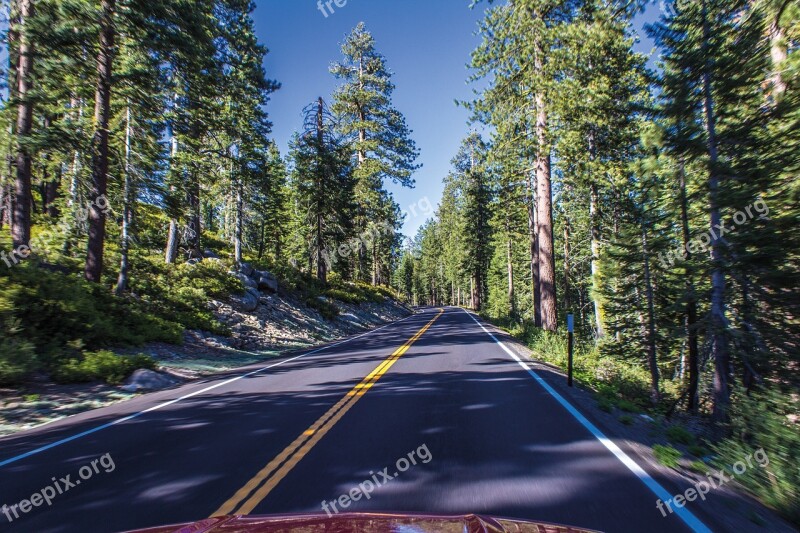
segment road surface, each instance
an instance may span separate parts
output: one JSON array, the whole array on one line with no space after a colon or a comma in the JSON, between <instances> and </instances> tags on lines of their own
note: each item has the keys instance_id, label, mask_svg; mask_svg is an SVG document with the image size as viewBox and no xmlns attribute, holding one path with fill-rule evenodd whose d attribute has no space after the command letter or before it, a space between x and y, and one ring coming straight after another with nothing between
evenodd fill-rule
<instances>
[{"instance_id":1,"label":"road surface","mask_svg":"<svg viewBox=\"0 0 800 533\"><path fill-rule=\"evenodd\" d=\"M270 514L295 512L384 511L453 514L477 513L568 524L609 532L660 532L705 531L697 506L665 517L656 508L657 497L677 492L673 486L640 468L638 459L605 439L596 425L558 398L542 376L529 371L470 314L460 309L428 309L399 322L321 350L302 353L87 413L0 440L0 482L0 532L113 532L203 519L216 514Z\"/></svg>"}]
</instances>

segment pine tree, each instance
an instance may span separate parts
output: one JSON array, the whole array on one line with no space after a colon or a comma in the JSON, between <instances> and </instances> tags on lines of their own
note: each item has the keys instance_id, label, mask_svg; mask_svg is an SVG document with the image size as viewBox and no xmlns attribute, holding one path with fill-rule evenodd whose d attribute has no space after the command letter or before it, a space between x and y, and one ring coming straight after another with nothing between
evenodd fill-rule
<instances>
[{"instance_id":1,"label":"pine tree","mask_svg":"<svg viewBox=\"0 0 800 533\"><path fill-rule=\"evenodd\" d=\"M337 262L339 245L343 243L350 234L351 208L354 187L353 172L347 144L342 141L335 128L336 122L322 99L308 106L304 111L305 120L303 133L294 141L290 156L293 167L292 183L296 189L297 207L305 224L304 240L307 244L309 267L315 270L317 278L325 284L328 274Z\"/></svg>"},{"instance_id":2,"label":"pine tree","mask_svg":"<svg viewBox=\"0 0 800 533\"><path fill-rule=\"evenodd\" d=\"M395 215L399 210L384 186L389 181L408 187L414 187L413 173L420 168L416 163L419 154L402 114L393 107L392 98L394 87L385 59L376 49L373 37L361 22L345 40L342 46L343 60L331 67L332 74L343 82L334 95L332 110L337 118L339 131L352 144L357 163L355 174L357 183L355 192L359 208L355 220L356 233L376 234L383 228L397 227L399 223ZM371 276L373 284L378 284L380 273L387 262L391 251L381 240L360 249L355 268L358 279L366 279L367 254L371 254Z\"/></svg>"}]
</instances>

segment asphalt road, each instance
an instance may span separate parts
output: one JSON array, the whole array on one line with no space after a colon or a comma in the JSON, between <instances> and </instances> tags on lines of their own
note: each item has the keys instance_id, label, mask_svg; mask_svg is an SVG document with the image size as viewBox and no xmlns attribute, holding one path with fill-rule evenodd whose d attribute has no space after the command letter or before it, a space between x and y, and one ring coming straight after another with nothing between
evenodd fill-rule
<instances>
[{"instance_id":1,"label":"asphalt road","mask_svg":"<svg viewBox=\"0 0 800 533\"><path fill-rule=\"evenodd\" d=\"M452 514L477 513L561 523L610 532L664 532L703 531L703 524L691 514L662 516L656 507L656 492L675 493L674 487L638 467L635 457L604 441L597 428L577 411L570 412L547 387L547 380L530 373L469 314L459 309L428 309L408 319L313 353L295 355L180 388L142 396L128 402L93 411L0 440L0 507L0 532L113 532L203 519L216 514L269 514L303 512L345 511L383 511Z\"/></svg>"}]
</instances>

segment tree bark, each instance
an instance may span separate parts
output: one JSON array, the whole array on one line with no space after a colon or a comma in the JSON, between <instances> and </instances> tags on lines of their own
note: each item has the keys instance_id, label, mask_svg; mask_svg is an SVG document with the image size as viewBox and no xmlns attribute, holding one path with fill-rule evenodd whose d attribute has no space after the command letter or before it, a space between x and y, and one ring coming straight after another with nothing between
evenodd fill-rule
<instances>
[{"instance_id":1,"label":"tree bark","mask_svg":"<svg viewBox=\"0 0 800 533\"><path fill-rule=\"evenodd\" d=\"M528 191L528 203L527 201L530 256L531 288L531 300L533 307L534 321L535 327L541 327L539 279L539 253L537 233L536 194L536 184L535 173L530 172L526 184Z\"/></svg>"},{"instance_id":2,"label":"tree bark","mask_svg":"<svg viewBox=\"0 0 800 533\"><path fill-rule=\"evenodd\" d=\"M120 296L127 290L129 274L130 227L132 222L134 196L133 189L134 189L131 162L131 141L132 135L131 114L130 105L126 109L126 116L124 182L123 201L123 214L121 231L120 252L121 257L120 262L120 270L115 291L116 295Z\"/></svg>"},{"instance_id":3,"label":"tree bark","mask_svg":"<svg viewBox=\"0 0 800 533\"><path fill-rule=\"evenodd\" d=\"M570 284L571 266L570 262L571 250L570 234L571 232L570 221L567 217L564 222L564 251L565 255L564 262L564 275L565 281L564 288L565 286L564 295L564 306L568 313L571 312Z\"/></svg>"},{"instance_id":4,"label":"tree bark","mask_svg":"<svg viewBox=\"0 0 800 533\"><path fill-rule=\"evenodd\" d=\"M786 34L785 29L780 26L780 18L784 9L781 9L771 20L768 28L770 43L770 52L773 72L771 77L772 93L773 99L778 103L785 93L787 88L783 75L782 69L788 56L788 51L786 45ZM787 1L784 5L788 5Z\"/></svg>"},{"instance_id":5,"label":"tree bark","mask_svg":"<svg viewBox=\"0 0 800 533\"><path fill-rule=\"evenodd\" d=\"M85 272L86 279L91 282L100 282L103 269L103 255L104 251L106 212L98 206L98 199L106 196L108 175L109 128L112 82L113 57L115 42L115 25L114 20L115 0L101 0L102 11L100 23L100 45L97 60L97 85L95 101L95 131L92 143L92 187L89 197L89 231Z\"/></svg>"},{"instance_id":6,"label":"tree bark","mask_svg":"<svg viewBox=\"0 0 800 533\"><path fill-rule=\"evenodd\" d=\"M509 311L512 318L516 320L517 315L516 308L514 279L513 256L513 243L509 234L506 245L507 249L507 267L508 289L508 297ZM511 232L507 220L506 227L507 232Z\"/></svg>"},{"instance_id":7,"label":"tree bark","mask_svg":"<svg viewBox=\"0 0 800 533\"><path fill-rule=\"evenodd\" d=\"M19 22L16 32L19 42L16 97L18 101L17 110L16 133L19 140L16 159L17 173L15 188L15 197L12 224L12 240L15 248L29 245L31 236L32 166L32 156L29 144L32 129L33 111L34 106L31 96L35 48L27 27L35 12L34 0L19 0Z\"/></svg>"},{"instance_id":8,"label":"tree bark","mask_svg":"<svg viewBox=\"0 0 800 533\"><path fill-rule=\"evenodd\" d=\"M168 232L167 242L165 252L165 264L174 264L177 259L179 243L178 226L178 220L171 217ZM179 148L178 140L173 130L171 140L171 149L170 164L174 166L176 164L176 160ZM171 194L175 194L175 188L171 186L170 191Z\"/></svg>"},{"instance_id":9,"label":"tree bark","mask_svg":"<svg viewBox=\"0 0 800 533\"><path fill-rule=\"evenodd\" d=\"M685 325L687 337L689 356L688 366L689 376L688 410L695 413L699 404L699 351L697 325L697 305L693 275L693 270L691 265L692 255L689 249L689 245L691 237L688 214L688 199L686 187L686 178L684 164L681 160L680 171L680 195L684 260L686 264L685 280L686 300L686 308Z\"/></svg>"},{"instance_id":10,"label":"tree bark","mask_svg":"<svg viewBox=\"0 0 800 533\"><path fill-rule=\"evenodd\" d=\"M655 319L654 292L653 287L646 225L643 222L641 232L641 242L643 259L645 286L648 313L647 320L647 333L648 363L651 376L651 401L655 406L658 402L660 397L660 389L659 384L660 378L660 374L658 366L657 353Z\"/></svg>"},{"instance_id":11,"label":"tree bark","mask_svg":"<svg viewBox=\"0 0 800 533\"><path fill-rule=\"evenodd\" d=\"M605 336L605 332L602 305L599 298L600 291L599 282L599 263L601 232L600 226L599 193L597 185L593 182L590 186L590 214L591 236L591 255L592 297L594 308L596 336L599 339Z\"/></svg>"},{"instance_id":12,"label":"tree bark","mask_svg":"<svg viewBox=\"0 0 800 533\"><path fill-rule=\"evenodd\" d=\"M540 311L542 328L548 331L557 331L557 304L556 297L552 202L551 165L550 151L547 137L548 117L544 95L540 93L537 97L537 136L539 144L537 159L537 227Z\"/></svg>"},{"instance_id":13,"label":"tree bark","mask_svg":"<svg viewBox=\"0 0 800 533\"><path fill-rule=\"evenodd\" d=\"M242 241L243 237L243 212L244 208L243 189L241 178L235 180L236 186L236 218L234 234L234 247L235 261L237 265L241 265L243 258L243 245Z\"/></svg>"}]
</instances>

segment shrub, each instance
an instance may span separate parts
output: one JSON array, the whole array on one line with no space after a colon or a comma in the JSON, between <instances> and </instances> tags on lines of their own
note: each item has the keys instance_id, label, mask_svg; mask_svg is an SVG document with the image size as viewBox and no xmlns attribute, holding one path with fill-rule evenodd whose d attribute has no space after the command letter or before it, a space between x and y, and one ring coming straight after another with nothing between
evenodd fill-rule
<instances>
[{"instance_id":1,"label":"shrub","mask_svg":"<svg viewBox=\"0 0 800 533\"><path fill-rule=\"evenodd\" d=\"M5 337L0 340L0 384L5 385L18 383L22 381L39 367L39 363L35 353L33 344L26 341L11 337Z\"/></svg>"},{"instance_id":2,"label":"shrub","mask_svg":"<svg viewBox=\"0 0 800 533\"><path fill-rule=\"evenodd\" d=\"M660 445L655 445L653 448L653 452L657 461L663 465L672 468L676 468L678 465L678 461L682 456L681 452L673 447Z\"/></svg>"},{"instance_id":3,"label":"shrub","mask_svg":"<svg viewBox=\"0 0 800 533\"><path fill-rule=\"evenodd\" d=\"M737 481L767 504L773 507L796 525L800 525L800 470L797 466L797 459L800 455L800 428L797 422L789 418L798 416L798 404L797 397L778 389L748 395L739 390L733 394L731 406L731 436L713 447L718 456L716 462L718 466L727 468L762 449L768 458L768 463L763 467L748 468L743 475L737 475Z\"/></svg>"},{"instance_id":4,"label":"shrub","mask_svg":"<svg viewBox=\"0 0 800 533\"><path fill-rule=\"evenodd\" d=\"M695 442L695 437L687 430L681 426L673 425L666 430L666 437L672 442L677 444L690 445Z\"/></svg>"},{"instance_id":5,"label":"shrub","mask_svg":"<svg viewBox=\"0 0 800 533\"><path fill-rule=\"evenodd\" d=\"M142 368L154 370L156 366L155 361L147 355L125 356L117 355L109 351L85 352L81 358L68 360L60 364L54 371L52 375L53 379L60 383L77 383L101 380L109 384L119 384L136 370Z\"/></svg>"},{"instance_id":6,"label":"shrub","mask_svg":"<svg viewBox=\"0 0 800 533\"><path fill-rule=\"evenodd\" d=\"M693 444L688 446L689 453L696 457L702 458L707 456L709 452L707 448L701 445L697 444Z\"/></svg>"},{"instance_id":7,"label":"shrub","mask_svg":"<svg viewBox=\"0 0 800 533\"><path fill-rule=\"evenodd\" d=\"M325 298L315 297L308 297L305 302L307 306L318 311L322 317L328 320L335 320L339 315L339 308Z\"/></svg>"},{"instance_id":8,"label":"shrub","mask_svg":"<svg viewBox=\"0 0 800 533\"><path fill-rule=\"evenodd\" d=\"M350 292L340 289L329 289L325 292L325 296L346 303L357 305L362 303L367 300L365 300L362 295L357 294L356 292Z\"/></svg>"}]
</instances>

